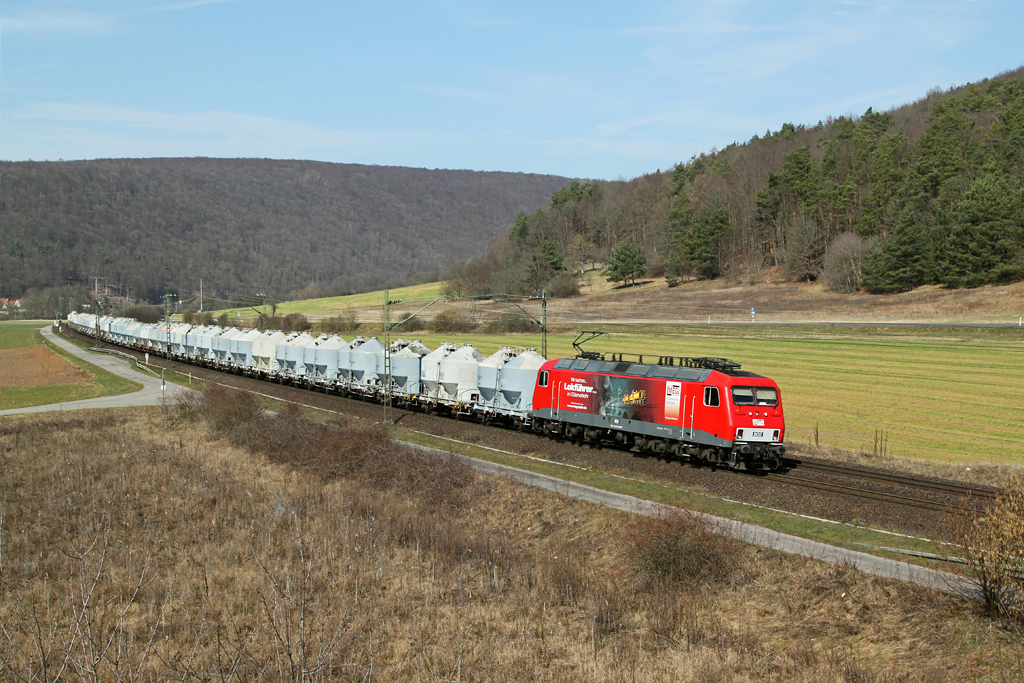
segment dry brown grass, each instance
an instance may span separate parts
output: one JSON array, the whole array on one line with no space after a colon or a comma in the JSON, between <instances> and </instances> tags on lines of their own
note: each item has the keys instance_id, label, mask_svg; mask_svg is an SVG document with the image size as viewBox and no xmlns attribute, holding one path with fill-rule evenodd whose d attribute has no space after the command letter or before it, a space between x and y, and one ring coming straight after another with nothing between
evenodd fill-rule
<instances>
[{"instance_id":1,"label":"dry brown grass","mask_svg":"<svg viewBox=\"0 0 1024 683\"><path fill-rule=\"evenodd\" d=\"M672 518L640 527L626 515L470 473L458 464L393 447L380 433L348 425L313 428L307 422L254 412L219 430L185 417L173 428L148 409L125 417L76 415L74 420L35 417L0 423L2 569L0 573L0 679L15 680L156 680L460 680L743 681L1008 680L1019 671L1023 646L962 600L836 567L731 544L714 549L711 568L669 578L634 561L650 534L672 553L701 551L702 530ZM211 412L209 404L191 407L192 415Z\"/></svg>"},{"instance_id":2,"label":"dry brown grass","mask_svg":"<svg viewBox=\"0 0 1024 683\"><path fill-rule=\"evenodd\" d=\"M10 388L31 387L45 385L88 383L93 378L87 373L41 344L35 344L31 346L9 349L0 349L0 366L5 370L0 375L0 388Z\"/></svg>"},{"instance_id":3,"label":"dry brown grass","mask_svg":"<svg viewBox=\"0 0 1024 683\"><path fill-rule=\"evenodd\" d=\"M824 284L762 281L754 285L723 280L689 282L677 287L669 287L664 279L656 278L641 287L612 290L602 287L583 290L590 296L569 300L556 300L549 303L549 314L555 320L614 320L621 318L632 320L701 322L711 316L715 322L750 321L750 307L755 306L759 323L811 321L882 323L891 322L989 322L1016 323L1024 307L1024 283L956 290L950 290L937 286L926 286L897 295L843 294L830 291Z\"/></svg>"}]
</instances>

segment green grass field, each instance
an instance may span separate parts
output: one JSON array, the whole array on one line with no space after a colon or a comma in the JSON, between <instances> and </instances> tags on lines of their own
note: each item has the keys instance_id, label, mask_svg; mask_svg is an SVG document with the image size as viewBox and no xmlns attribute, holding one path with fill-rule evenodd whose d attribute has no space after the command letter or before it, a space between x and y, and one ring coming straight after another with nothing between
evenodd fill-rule
<instances>
[{"instance_id":1,"label":"green grass field","mask_svg":"<svg viewBox=\"0 0 1024 683\"><path fill-rule=\"evenodd\" d=\"M380 306L383 300L383 290L352 295L285 302L278 304L276 312L281 317L295 312L315 318L327 317L341 314L345 309L374 306ZM421 301L425 303L441 295L443 291L445 283L441 281L389 290L389 299L401 299L404 303ZM226 311L231 318L236 318L239 311L244 319L253 318L257 313L249 307L211 311L215 316Z\"/></svg>"},{"instance_id":2,"label":"green grass field","mask_svg":"<svg viewBox=\"0 0 1024 683\"><path fill-rule=\"evenodd\" d=\"M587 349L658 355L726 357L742 364L743 368L775 379L781 387L787 425L787 441L809 443L817 426L820 445L873 452L876 430L885 430L890 455L964 464L982 462L1024 464L1024 340L1018 335L995 341L966 341L958 339L871 336L859 337L816 335L805 330L745 331L732 327L732 333L719 329L712 336L698 333L645 335L619 333L591 342ZM418 332L401 335L421 339L433 349L442 341L472 343L487 356L503 344L526 347L540 347L540 335L440 335ZM576 334L549 334L549 358L575 355L571 344Z\"/></svg>"},{"instance_id":3,"label":"green grass field","mask_svg":"<svg viewBox=\"0 0 1024 683\"><path fill-rule=\"evenodd\" d=\"M38 344L45 345L48 351L58 355L85 371L90 376L88 380L73 384L44 385L12 388L0 388L0 410L51 404L132 392L141 389L141 385L108 372L90 364L46 342L39 331L42 321L12 321L0 323L0 350L20 348Z\"/></svg>"}]
</instances>

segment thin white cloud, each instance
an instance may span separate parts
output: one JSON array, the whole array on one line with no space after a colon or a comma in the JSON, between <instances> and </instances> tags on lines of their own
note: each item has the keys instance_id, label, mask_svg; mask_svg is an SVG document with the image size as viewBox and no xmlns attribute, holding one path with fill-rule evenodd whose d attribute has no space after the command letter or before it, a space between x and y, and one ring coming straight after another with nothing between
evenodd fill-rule
<instances>
[{"instance_id":1,"label":"thin white cloud","mask_svg":"<svg viewBox=\"0 0 1024 683\"><path fill-rule=\"evenodd\" d=\"M129 13L133 14L178 11L213 4L220 4L237 2L241 0L188 0L183 2L161 5L157 5L146 7L141 7Z\"/></svg>"},{"instance_id":2,"label":"thin white cloud","mask_svg":"<svg viewBox=\"0 0 1024 683\"><path fill-rule=\"evenodd\" d=\"M183 2L167 4L137 7L123 11L102 12L78 10L56 10L29 12L20 15L0 17L0 31L11 33L100 33L118 29L120 20L128 16L187 10L206 5L236 2L240 0L187 0Z\"/></svg>"},{"instance_id":3,"label":"thin white cloud","mask_svg":"<svg viewBox=\"0 0 1024 683\"><path fill-rule=\"evenodd\" d=\"M414 143L422 145L442 145L461 140L461 136L424 130L376 130L333 128L262 116L220 111L188 112L164 112L86 104L42 103L5 114L5 143L0 153L5 159L88 158L98 156L149 156L186 155L294 157L303 153L318 158L370 149L385 149ZM55 148L62 150L56 154L50 151ZM95 153L100 148L111 151Z\"/></svg>"},{"instance_id":4,"label":"thin white cloud","mask_svg":"<svg viewBox=\"0 0 1024 683\"><path fill-rule=\"evenodd\" d=\"M113 29L110 17L95 13L80 11L46 11L25 13L19 16L9 16L0 18L0 31L11 33L98 32Z\"/></svg>"}]
</instances>

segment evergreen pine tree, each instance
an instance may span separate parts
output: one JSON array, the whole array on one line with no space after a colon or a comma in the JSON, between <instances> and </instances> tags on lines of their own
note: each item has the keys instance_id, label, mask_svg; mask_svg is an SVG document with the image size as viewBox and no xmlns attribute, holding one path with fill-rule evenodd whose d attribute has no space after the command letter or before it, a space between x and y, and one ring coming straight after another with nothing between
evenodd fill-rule
<instances>
[{"instance_id":1,"label":"evergreen pine tree","mask_svg":"<svg viewBox=\"0 0 1024 683\"><path fill-rule=\"evenodd\" d=\"M623 242L613 250L607 261L607 265L604 274L609 282L622 282L629 284L635 281L636 277L642 276L646 271L646 255L641 247L631 242Z\"/></svg>"},{"instance_id":2,"label":"evergreen pine tree","mask_svg":"<svg viewBox=\"0 0 1024 683\"><path fill-rule=\"evenodd\" d=\"M972 287L984 284L1014 280L1024 277L1024 192L1004 176L987 173L976 179L965 195L961 204L942 259L940 277L948 287Z\"/></svg>"},{"instance_id":3,"label":"evergreen pine tree","mask_svg":"<svg viewBox=\"0 0 1024 683\"><path fill-rule=\"evenodd\" d=\"M913 289L926 283L933 256L933 250L924 225L920 223L913 210L905 207L898 215L888 239L880 243L866 255L863 264L863 283L868 292L881 294L896 293Z\"/></svg>"}]
</instances>

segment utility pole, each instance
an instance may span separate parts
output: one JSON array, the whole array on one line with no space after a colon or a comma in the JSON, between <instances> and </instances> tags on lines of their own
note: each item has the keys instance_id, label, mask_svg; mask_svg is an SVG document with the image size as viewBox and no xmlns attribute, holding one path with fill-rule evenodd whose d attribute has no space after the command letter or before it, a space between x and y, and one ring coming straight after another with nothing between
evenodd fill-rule
<instances>
[{"instance_id":1,"label":"utility pole","mask_svg":"<svg viewBox=\"0 0 1024 683\"><path fill-rule=\"evenodd\" d=\"M172 294L168 292L164 297L165 301L164 303L165 315L164 317L165 323L169 323L171 315L171 300Z\"/></svg>"},{"instance_id":2,"label":"utility pole","mask_svg":"<svg viewBox=\"0 0 1024 683\"><path fill-rule=\"evenodd\" d=\"M384 293L383 318L384 354L385 384L383 400L383 421L385 425L390 424L389 413L392 403L393 392L392 385L391 346L390 332L391 328L390 319L390 305L399 303L402 300L389 300L389 291L385 288Z\"/></svg>"},{"instance_id":3,"label":"utility pole","mask_svg":"<svg viewBox=\"0 0 1024 683\"><path fill-rule=\"evenodd\" d=\"M203 282L201 278L200 283L200 296L199 313L203 313Z\"/></svg>"},{"instance_id":4,"label":"utility pole","mask_svg":"<svg viewBox=\"0 0 1024 683\"><path fill-rule=\"evenodd\" d=\"M547 334L548 330L547 319L547 301L546 290L542 290L542 319L541 323L542 331L542 350L541 355L546 359L548 358L547 353Z\"/></svg>"}]
</instances>

